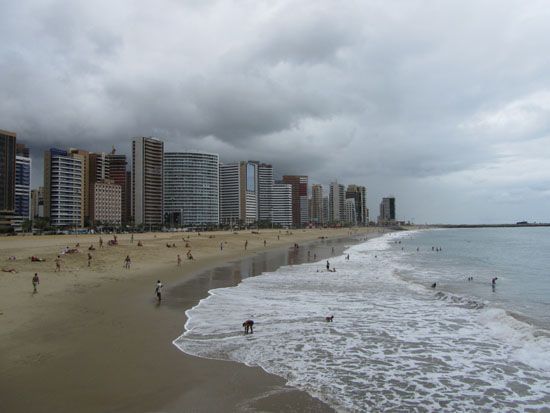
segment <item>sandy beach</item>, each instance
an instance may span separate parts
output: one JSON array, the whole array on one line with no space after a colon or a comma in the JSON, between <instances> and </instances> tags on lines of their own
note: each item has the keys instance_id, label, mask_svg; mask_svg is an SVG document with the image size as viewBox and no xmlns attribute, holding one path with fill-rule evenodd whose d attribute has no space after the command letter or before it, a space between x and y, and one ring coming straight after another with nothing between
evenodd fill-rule
<instances>
[{"instance_id":1,"label":"sandy beach","mask_svg":"<svg viewBox=\"0 0 550 413\"><path fill-rule=\"evenodd\" d=\"M349 242L350 229L330 230L297 230L289 234L275 230L261 230L259 234L240 232L135 234L132 243L130 234L119 235L117 246L107 246L110 235L103 235L103 248L99 248L99 235L0 237L0 269L15 269L18 273L0 272L0 412L75 412L286 411L332 411L329 407L303 392L286 387L283 380L261 370L230 362L200 359L180 352L171 342L184 331L185 311L207 295L209 289L239 284L241 278L276 269L280 265L303 262L306 258L306 247L296 252L291 248L296 243L305 246L321 259L340 253ZM153 295L157 278L166 285L162 304L158 305ZM61 271L56 272L55 258L67 247L76 248L81 252L61 255ZM36 271L40 277L39 293L34 294L31 279ZM352 231L354 235L379 232L367 228ZM123 268L126 255L131 257L131 269ZM28 258L34 255L47 261L34 263ZM194 259L188 260L185 255L190 249ZM177 265L177 253L182 257L181 267ZM87 256L89 251L93 255L89 266ZM95 250L87 251L93 243Z\"/></svg>"}]
</instances>

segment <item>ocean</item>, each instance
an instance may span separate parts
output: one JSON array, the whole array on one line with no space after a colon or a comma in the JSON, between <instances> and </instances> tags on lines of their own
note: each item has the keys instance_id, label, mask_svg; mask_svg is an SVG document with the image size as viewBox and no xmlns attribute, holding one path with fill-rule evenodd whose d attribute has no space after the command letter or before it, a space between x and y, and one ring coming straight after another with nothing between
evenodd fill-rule
<instances>
[{"instance_id":1,"label":"ocean","mask_svg":"<svg viewBox=\"0 0 550 413\"><path fill-rule=\"evenodd\" d=\"M328 259L337 272L326 272L326 260L282 267L275 271L244 279L238 286L211 290L208 297L187 312L185 332L173 342L182 351L200 357L235 361L262 368L287 380L288 384L308 392L339 411L432 411L445 412L468 411L550 411L550 228L497 228L491 229L450 229L407 231L392 233L351 246L340 256ZM255 321L254 334L244 335L240 324L249 317ZM334 322L324 321L329 314L334 316Z\"/></svg>"}]
</instances>

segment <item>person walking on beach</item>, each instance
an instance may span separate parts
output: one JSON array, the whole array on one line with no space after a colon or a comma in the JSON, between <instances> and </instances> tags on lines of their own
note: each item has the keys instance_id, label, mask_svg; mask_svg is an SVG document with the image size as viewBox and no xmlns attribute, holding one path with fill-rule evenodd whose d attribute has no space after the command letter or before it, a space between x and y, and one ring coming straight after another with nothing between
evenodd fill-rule
<instances>
[{"instance_id":1,"label":"person walking on beach","mask_svg":"<svg viewBox=\"0 0 550 413\"><path fill-rule=\"evenodd\" d=\"M160 303L162 298L162 292L163 284L159 281L161 280L157 280L157 284L155 289L155 293L157 298L158 303Z\"/></svg>"},{"instance_id":2,"label":"person walking on beach","mask_svg":"<svg viewBox=\"0 0 550 413\"><path fill-rule=\"evenodd\" d=\"M132 232L131 237L131 243L135 242L134 241L134 235Z\"/></svg>"},{"instance_id":3,"label":"person walking on beach","mask_svg":"<svg viewBox=\"0 0 550 413\"><path fill-rule=\"evenodd\" d=\"M103 248L103 240L101 236L99 239L99 247L102 248Z\"/></svg>"},{"instance_id":4,"label":"person walking on beach","mask_svg":"<svg viewBox=\"0 0 550 413\"><path fill-rule=\"evenodd\" d=\"M224 241L220 242L220 251L223 251L223 242Z\"/></svg>"},{"instance_id":5,"label":"person walking on beach","mask_svg":"<svg viewBox=\"0 0 550 413\"><path fill-rule=\"evenodd\" d=\"M180 254L177 254L177 266L181 266L181 259Z\"/></svg>"},{"instance_id":6,"label":"person walking on beach","mask_svg":"<svg viewBox=\"0 0 550 413\"><path fill-rule=\"evenodd\" d=\"M247 333L253 334L253 329L254 321L249 319L250 320L247 320L242 324L244 328L244 334L249 334Z\"/></svg>"},{"instance_id":7,"label":"person walking on beach","mask_svg":"<svg viewBox=\"0 0 550 413\"><path fill-rule=\"evenodd\" d=\"M61 270L61 259L59 255L58 255L56 259L55 260L56 267L55 272L60 272Z\"/></svg>"},{"instance_id":8,"label":"person walking on beach","mask_svg":"<svg viewBox=\"0 0 550 413\"><path fill-rule=\"evenodd\" d=\"M266 247L266 241L264 238L263 245L264 243L264 247Z\"/></svg>"},{"instance_id":9,"label":"person walking on beach","mask_svg":"<svg viewBox=\"0 0 550 413\"><path fill-rule=\"evenodd\" d=\"M38 273L35 273L32 279L33 291L33 293L37 293L37 287L40 283L40 282L39 278Z\"/></svg>"},{"instance_id":10,"label":"person walking on beach","mask_svg":"<svg viewBox=\"0 0 550 413\"><path fill-rule=\"evenodd\" d=\"M91 265L92 256L91 253L88 253L87 262L87 266L90 267Z\"/></svg>"},{"instance_id":11,"label":"person walking on beach","mask_svg":"<svg viewBox=\"0 0 550 413\"><path fill-rule=\"evenodd\" d=\"M244 245L244 249L247 250L248 242L248 240L246 240Z\"/></svg>"},{"instance_id":12,"label":"person walking on beach","mask_svg":"<svg viewBox=\"0 0 550 413\"><path fill-rule=\"evenodd\" d=\"M130 255L127 255L124 261L124 268L129 269L130 269L131 264L131 260L129 256Z\"/></svg>"}]
</instances>

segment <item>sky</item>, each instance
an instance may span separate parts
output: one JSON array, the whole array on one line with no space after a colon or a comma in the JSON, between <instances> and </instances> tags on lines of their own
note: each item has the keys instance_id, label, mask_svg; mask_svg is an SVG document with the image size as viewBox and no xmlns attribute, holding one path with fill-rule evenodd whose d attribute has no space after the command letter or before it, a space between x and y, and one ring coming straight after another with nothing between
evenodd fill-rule
<instances>
[{"instance_id":1,"label":"sky","mask_svg":"<svg viewBox=\"0 0 550 413\"><path fill-rule=\"evenodd\" d=\"M375 219L382 196L395 195L398 218L423 223L497 223L522 221L550 222L550 8L547 1L415 1L390 1L162 0L150 1L0 0L0 129L18 132L18 141L29 145L33 161L33 186L42 185L43 151L50 146L108 152L114 144L118 152L131 154L131 137L152 136L164 139L167 152L191 149L218 153L223 162L252 159L272 163L276 174L308 174L310 183L331 183L366 185L371 219Z\"/></svg>"}]
</instances>

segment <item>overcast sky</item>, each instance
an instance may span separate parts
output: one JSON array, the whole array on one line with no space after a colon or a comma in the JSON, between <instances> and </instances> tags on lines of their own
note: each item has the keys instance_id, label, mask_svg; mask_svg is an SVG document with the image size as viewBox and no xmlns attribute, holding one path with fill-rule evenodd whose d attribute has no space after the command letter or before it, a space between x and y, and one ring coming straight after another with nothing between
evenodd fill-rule
<instances>
[{"instance_id":1,"label":"overcast sky","mask_svg":"<svg viewBox=\"0 0 550 413\"><path fill-rule=\"evenodd\" d=\"M371 218L376 218L381 196L395 194L399 218L421 222L477 223L481 222L550 221L550 7L547 1L322 1L201 0L109 1L0 0L0 128L17 132L18 140L30 146L34 164L33 185L42 185L42 151L49 146L108 151L113 143L119 151L129 154L131 136L154 136L164 139L166 150L196 149L219 153L222 161L254 159L272 163L277 174L307 174L311 183L329 184L330 180L367 186Z\"/></svg>"}]
</instances>

